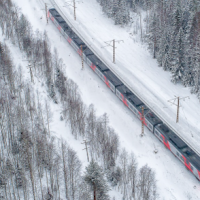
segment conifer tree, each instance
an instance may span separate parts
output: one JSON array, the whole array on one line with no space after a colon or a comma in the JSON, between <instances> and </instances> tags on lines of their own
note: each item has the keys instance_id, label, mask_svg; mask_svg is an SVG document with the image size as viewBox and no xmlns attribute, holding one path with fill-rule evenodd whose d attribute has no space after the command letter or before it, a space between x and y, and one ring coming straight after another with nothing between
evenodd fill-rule
<instances>
[{"instance_id":1,"label":"conifer tree","mask_svg":"<svg viewBox=\"0 0 200 200\"><path fill-rule=\"evenodd\" d=\"M86 171L84 177L85 182L89 185L90 185L91 189L91 190L93 193L94 200L109 200L109 197L107 193L109 190L109 188L105 179L104 178L103 170L102 169L98 164L98 163L93 160L89 163L88 167L86 167Z\"/></svg>"},{"instance_id":2,"label":"conifer tree","mask_svg":"<svg viewBox=\"0 0 200 200\"><path fill-rule=\"evenodd\" d=\"M175 61L172 67L172 82L176 83L177 82L180 80L182 80L182 76L184 71L185 64L185 60L184 54L185 56L184 36L182 28L180 28L179 32L175 40L174 51L174 59Z\"/></svg>"}]
</instances>

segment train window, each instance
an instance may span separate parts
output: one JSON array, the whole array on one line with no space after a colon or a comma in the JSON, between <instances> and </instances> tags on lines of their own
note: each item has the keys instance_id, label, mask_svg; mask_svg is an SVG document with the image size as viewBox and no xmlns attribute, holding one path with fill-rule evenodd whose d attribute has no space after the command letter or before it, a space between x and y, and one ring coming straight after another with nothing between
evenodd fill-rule
<instances>
[{"instance_id":1,"label":"train window","mask_svg":"<svg viewBox=\"0 0 200 200\"><path fill-rule=\"evenodd\" d=\"M110 86L112 91L114 91L114 87L112 83L109 81Z\"/></svg>"},{"instance_id":2,"label":"train window","mask_svg":"<svg viewBox=\"0 0 200 200\"><path fill-rule=\"evenodd\" d=\"M95 70L98 75L100 76L100 72L97 67Z\"/></svg>"},{"instance_id":3,"label":"train window","mask_svg":"<svg viewBox=\"0 0 200 200\"><path fill-rule=\"evenodd\" d=\"M92 63L88 58L87 58L87 62L89 65L90 67Z\"/></svg>"},{"instance_id":4,"label":"train window","mask_svg":"<svg viewBox=\"0 0 200 200\"><path fill-rule=\"evenodd\" d=\"M184 163L184 160L181 154L180 156L181 159Z\"/></svg>"},{"instance_id":5,"label":"train window","mask_svg":"<svg viewBox=\"0 0 200 200\"><path fill-rule=\"evenodd\" d=\"M96 67L95 71L100 78L100 74L98 69Z\"/></svg>"},{"instance_id":6,"label":"train window","mask_svg":"<svg viewBox=\"0 0 200 200\"><path fill-rule=\"evenodd\" d=\"M130 107L130 104L128 100L126 99L128 107Z\"/></svg>"},{"instance_id":7,"label":"train window","mask_svg":"<svg viewBox=\"0 0 200 200\"><path fill-rule=\"evenodd\" d=\"M117 89L117 96L120 98L118 99L123 99L121 98L121 94Z\"/></svg>"},{"instance_id":8,"label":"train window","mask_svg":"<svg viewBox=\"0 0 200 200\"><path fill-rule=\"evenodd\" d=\"M155 133L158 137L159 135L159 134L156 129Z\"/></svg>"},{"instance_id":9,"label":"train window","mask_svg":"<svg viewBox=\"0 0 200 200\"><path fill-rule=\"evenodd\" d=\"M115 89L113 85L111 85L111 90L114 92Z\"/></svg>"},{"instance_id":10,"label":"train window","mask_svg":"<svg viewBox=\"0 0 200 200\"><path fill-rule=\"evenodd\" d=\"M130 105L130 109L135 113L135 109L131 103Z\"/></svg>"},{"instance_id":11,"label":"train window","mask_svg":"<svg viewBox=\"0 0 200 200\"><path fill-rule=\"evenodd\" d=\"M104 77L102 73L100 76L103 81L104 81Z\"/></svg>"},{"instance_id":12,"label":"train window","mask_svg":"<svg viewBox=\"0 0 200 200\"><path fill-rule=\"evenodd\" d=\"M116 94L119 98L119 92L120 91L116 90Z\"/></svg>"}]
</instances>

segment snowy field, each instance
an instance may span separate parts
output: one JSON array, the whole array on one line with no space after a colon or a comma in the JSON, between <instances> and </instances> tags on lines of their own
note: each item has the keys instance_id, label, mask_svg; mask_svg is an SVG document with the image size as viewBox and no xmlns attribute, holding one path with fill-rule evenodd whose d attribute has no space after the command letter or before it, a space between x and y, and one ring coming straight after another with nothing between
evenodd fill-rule
<instances>
[{"instance_id":1,"label":"snowy field","mask_svg":"<svg viewBox=\"0 0 200 200\"><path fill-rule=\"evenodd\" d=\"M134 42L133 37L130 37L131 28L124 29L118 26L114 26L112 21L102 14L101 8L95 0L85 0L77 5L77 21L73 20L73 7L64 7L64 0L56 0L66 16L93 48L97 49L99 56L103 58L130 86L148 102L169 124L189 141L194 147L200 151L200 146L198 145L200 128L198 124L198 117L200 113L199 103L195 95L190 95L189 88L185 88L180 85L173 85L170 81L170 74L158 67L156 62L147 51L145 47L138 42ZM195 200L200 199L200 184L191 173L187 171L183 165L155 138L152 133L145 129L145 137L140 138L141 128L141 124L137 118L129 111L94 73L86 64L84 70L81 70L81 61L79 57L60 34L51 22L47 25L44 10L44 5L42 0L15 0L16 4L23 9L21 10L32 23L33 29L46 30L50 39L52 46L57 48L59 55L64 60L67 75L76 82L79 86L83 100L87 105L94 103L98 115L108 112L111 125L119 135L122 147L125 147L128 152L132 152L136 155L139 166L147 164L156 171L156 176L158 189L161 199L174 199L178 200L191 199ZM58 105L51 104L52 109L54 114L54 118L51 124L51 129L53 133L59 137L65 138L70 145L78 152L79 157L83 163L83 166L87 165L86 155L83 149L82 141L75 141L69 133L68 129L63 122L60 122L60 110ZM176 107L169 104L167 100L174 98L174 95L179 96L190 96L191 99L181 102L180 119L180 124L175 124L176 114ZM120 40L124 40L124 43L117 44L116 54L117 53L116 65L112 64L112 48L100 48L104 45L104 41L108 41L113 39ZM156 147L158 150L158 154L152 153ZM116 200L121 200L121 197L116 196ZM19 59L17 64L22 63Z\"/></svg>"}]
</instances>

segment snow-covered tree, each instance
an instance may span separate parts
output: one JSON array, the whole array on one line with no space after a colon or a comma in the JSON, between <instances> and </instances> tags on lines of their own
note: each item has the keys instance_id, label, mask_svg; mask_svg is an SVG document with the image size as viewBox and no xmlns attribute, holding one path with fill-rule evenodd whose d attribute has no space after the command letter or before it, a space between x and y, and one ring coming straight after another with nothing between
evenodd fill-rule
<instances>
[{"instance_id":1,"label":"snow-covered tree","mask_svg":"<svg viewBox=\"0 0 200 200\"><path fill-rule=\"evenodd\" d=\"M181 80L184 72L185 62L185 49L184 40L184 36L182 28L181 27L178 33L178 34L175 39L174 48L173 53L174 51L174 63L172 63L172 82L176 83L177 82Z\"/></svg>"},{"instance_id":2,"label":"snow-covered tree","mask_svg":"<svg viewBox=\"0 0 200 200\"><path fill-rule=\"evenodd\" d=\"M84 177L85 182L90 185L91 189L91 190L93 193L94 200L109 200L109 198L108 194L109 188L106 181L104 177L104 174L102 169L98 164L98 163L93 160L92 160L86 168L86 171Z\"/></svg>"}]
</instances>

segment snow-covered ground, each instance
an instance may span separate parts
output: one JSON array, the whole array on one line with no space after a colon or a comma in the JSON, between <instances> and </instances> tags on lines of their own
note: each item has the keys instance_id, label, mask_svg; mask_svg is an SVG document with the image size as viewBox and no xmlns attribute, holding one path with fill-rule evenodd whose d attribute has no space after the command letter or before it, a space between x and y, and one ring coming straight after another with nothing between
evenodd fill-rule
<instances>
[{"instance_id":1,"label":"snow-covered ground","mask_svg":"<svg viewBox=\"0 0 200 200\"><path fill-rule=\"evenodd\" d=\"M170 80L170 73L163 71L163 69L158 67L155 59L153 59L144 46L142 46L140 42L134 42L133 38L130 33L133 33L133 27L124 29L118 26L113 25L113 21L105 16L101 10L101 8L95 0L86 0L76 4L77 21L74 21L73 17L73 7L68 6L62 7L66 4L64 0L55 0L65 15L73 25L81 34L86 41L90 44L92 48L96 50L101 58L105 60L113 70L123 78L134 91L138 94L165 120L183 137L196 149L200 152L200 146L198 141L200 140L200 127L199 123L200 109L199 102L195 95L191 95L190 88L184 88L181 84L174 85ZM184 101L181 99L180 119L178 125L176 122L176 114L177 108L169 103L168 100L175 98L175 96L185 97L187 96L191 98ZM116 44L117 47L116 52L116 64L112 64L112 47L102 48L100 47L105 46L105 41L109 41L114 39L119 40L124 40L120 44Z\"/></svg>"},{"instance_id":2,"label":"snow-covered ground","mask_svg":"<svg viewBox=\"0 0 200 200\"><path fill-rule=\"evenodd\" d=\"M64 6L64 0L56 0L67 17L93 48L97 49L99 55L124 79L139 94L169 123L194 146L200 150L200 146L198 144L200 128L198 125L198 117L200 113L199 103L196 97L190 93L188 88L184 88L180 85L173 85L170 81L170 74L157 67L157 63L143 46L133 41L129 34L130 30L115 26L111 20L104 16L96 0L85 0L77 5L77 21L73 21L73 8ZM132 152L136 155L139 166L147 164L155 170L158 188L161 199L182 199L200 199L200 184L191 173L187 171L183 165L155 138L152 133L145 129L145 137L140 138L141 128L141 124L137 118L123 105L98 77L94 74L92 70L85 66L84 70L81 70L81 61L79 57L60 34L51 22L47 26L44 11L44 5L42 0L14 0L22 10L32 24L34 29L46 30L50 39L52 46L57 48L59 55L64 60L67 75L76 82L79 86L83 100L87 105L93 103L99 115L107 112L110 120L110 124L116 131L119 135L122 147L125 147L127 151ZM51 131L59 137L63 137L77 152L84 166L87 164L86 157L81 141L75 141L63 123L59 121L60 115L60 110L58 106L52 104L52 108L54 116L51 126ZM190 99L182 103L179 125L175 123L176 115L176 108L170 106L167 100L174 98L174 95L181 96L190 96ZM119 40L123 39L125 43L117 44L116 52L117 54L116 65L112 64L112 48L100 48L104 45L104 41L108 41L113 39ZM159 150L158 154L153 153L155 147ZM121 200L120 197L116 198Z\"/></svg>"}]
</instances>

